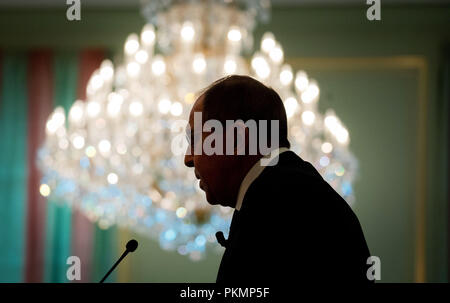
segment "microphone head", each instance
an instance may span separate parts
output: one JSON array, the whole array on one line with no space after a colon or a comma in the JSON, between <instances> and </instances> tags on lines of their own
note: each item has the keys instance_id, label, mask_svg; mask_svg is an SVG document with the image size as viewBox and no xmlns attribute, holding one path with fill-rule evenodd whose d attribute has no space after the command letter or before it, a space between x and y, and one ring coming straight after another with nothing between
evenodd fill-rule
<instances>
[{"instance_id":1,"label":"microphone head","mask_svg":"<svg viewBox=\"0 0 450 303\"><path fill-rule=\"evenodd\" d=\"M126 245L126 249L131 252L133 252L137 249L138 245L138 242L136 240L132 239L133 240L128 241Z\"/></svg>"}]
</instances>

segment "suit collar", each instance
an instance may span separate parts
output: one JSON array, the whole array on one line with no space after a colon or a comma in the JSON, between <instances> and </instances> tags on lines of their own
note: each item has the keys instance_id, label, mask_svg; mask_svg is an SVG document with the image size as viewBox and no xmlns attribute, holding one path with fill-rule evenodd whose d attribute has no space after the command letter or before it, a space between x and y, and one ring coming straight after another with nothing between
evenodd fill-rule
<instances>
[{"instance_id":1,"label":"suit collar","mask_svg":"<svg viewBox=\"0 0 450 303\"><path fill-rule=\"evenodd\" d=\"M284 152L289 151L289 148L284 147L278 148L271 151L270 155L265 156L255 163L251 169L248 172L244 178L239 188L237 201L235 209L239 211L241 209L245 194L250 186L254 181L263 171L267 166L270 166L271 161L278 161L278 156Z\"/></svg>"}]
</instances>

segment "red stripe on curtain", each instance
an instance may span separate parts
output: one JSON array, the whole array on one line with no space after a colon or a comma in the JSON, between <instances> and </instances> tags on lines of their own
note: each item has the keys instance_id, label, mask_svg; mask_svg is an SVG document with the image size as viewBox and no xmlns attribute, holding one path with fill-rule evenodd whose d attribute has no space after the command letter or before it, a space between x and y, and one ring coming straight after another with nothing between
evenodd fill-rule
<instances>
[{"instance_id":1,"label":"red stripe on curtain","mask_svg":"<svg viewBox=\"0 0 450 303\"><path fill-rule=\"evenodd\" d=\"M101 63L105 57L105 51L96 49L94 50L86 50L80 53L80 66L78 86L77 97L78 99L85 100L86 98L86 87L89 80L92 74L96 69L100 67Z\"/></svg>"},{"instance_id":2,"label":"red stripe on curtain","mask_svg":"<svg viewBox=\"0 0 450 303\"><path fill-rule=\"evenodd\" d=\"M52 56L51 51L32 51L29 56L28 70L27 74L28 98L28 140L27 159L28 163L27 204L26 248L25 271L25 282L42 282L43 278L45 234L45 217L46 209L45 200L39 193L41 174L38 169L36 163L36 158L37 152L45 137L45 128L46 120L51 112L52 106L53 79L51 62Z\"/></svg>"},{"instance_id":3,"label":"red stripe on curtain","mask_svg":"<svg viewBox=\"0 0 450 303\"><path fill-rule=\"evenodd\" d=\"M72 249L73 255L78 256L81 261L81 280L76 282L91 282L92 270L93 247L94 227L91 221L78 210L74 209L72 220ZM86 98L86 87L91 75L100 65L104 57L104 52L101 50L85 50L80 55L79 77L78 84L77 98L84 101Z\"/></svg>"}]
</instances>

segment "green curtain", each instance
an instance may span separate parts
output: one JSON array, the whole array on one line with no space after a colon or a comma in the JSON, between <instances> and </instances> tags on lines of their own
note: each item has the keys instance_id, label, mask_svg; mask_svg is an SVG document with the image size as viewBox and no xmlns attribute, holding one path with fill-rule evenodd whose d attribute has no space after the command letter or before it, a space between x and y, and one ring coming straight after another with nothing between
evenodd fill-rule
<instances>
[{"instance_id":1,"label":"green curtain","mask_svg":"<svg viewBox=\"0 0 450 303\"><path fill-rule=\"evenodd\" d=\"M25 219L26 196L27 180L27 159L26 155L27 141L27 83L26 79L27 58L25 54L17 52L13 54L4 53L0 89L0 207L0 282L22 282L24 273Z\"/></svg>"},{"instance_id":2,"label":"green curtain","mask_svg":"<svg viewBox=\"0 0 450 303\"><path fill-rule=\"evenodd\" d=\"M25 269L26 218L27 208L27 119L28 115L27 100L27 52L3 53L0 74L0 213L0 241L2 248L0 252L0 282L23 282ZM72 210L62 201L50 198L46 207L44 282L67 282L66 273L69 265L66 264L67 259L72 253L71 241L72 231ZM67 114L77 95L79 67L79 51L55 53L53 59L53 107L62 106ZM113 227L106 230L100 229L96 223L93 230L92 261L92 282L98 282L114 263L118 257L117 242L117 228ZM117 281L115 272L108 278L108 282Z\"/></svg>"},{"instance_id":3,"label":"green curtain","mask_svg":"<svg viewBox=\"0 0 450 303\"><path fill-rule=\"evenodd\" d=\"M56 283L65 282L69 282L66 277L66 273L68 266L66 263L67 257L72 254L71 240L72 232L72 215L71 208L64 204L64 201L53 200L49 200L47 204L46 247L45 282L51 282ZM54 86L54 94L53 103L54 107L58 106L62 106L67 114L72 104L76 99L77 95L79 67L79 52L61 52L55 54L53 64ZM117 249L117 232L115 227L104 230L100 229L97 224L94 224L93 232L92 259L91 282L98 282L115 262L118 256ZM114 271L108 279L108 283L116 281L116 274Z\"/></svg>"},{"instance_id":4,"label":"green curtain","mask_svg":"<svg viewBox=\"0 0 450 303\"><path fill-rule=\"evenodd\" d=\"M68 266L66 263L67 259L71 254L71 208L63 203L65 202L50 199L47 204L46 237L45 268L44 281L56 283L61 282L69 282L66 277L66 273ZM54 86L54 94L53 101L54 107L58 106L62 106L67 114L71 104L76 100L78 72L78 58L77 53L73 52L55 53L53 64Z\"/></svg>"},{"instance_id":5,"label":"green curtain","mask_svg":"<svg viewBox=\"0 0 450 303\"><path fill-rule=\"evenodd\" d=\"M100 281L116 261L118 258L117 241L118 243L118 232L116 226L111 227L106 230L100 229L96 223L94 227L93 260L92 261L93 266L92 275L92 282L96 282ZM117 279L117 275L118 269L116 268L110 275L105 282L115 282Z\"/></svg>"}]
</instances>

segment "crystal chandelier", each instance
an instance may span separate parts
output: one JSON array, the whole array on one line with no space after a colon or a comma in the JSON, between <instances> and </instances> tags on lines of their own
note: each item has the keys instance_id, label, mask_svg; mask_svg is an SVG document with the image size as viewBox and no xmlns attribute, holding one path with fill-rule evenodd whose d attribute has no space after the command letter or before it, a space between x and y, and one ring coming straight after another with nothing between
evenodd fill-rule
<instances>
[{"instance_id":1,"label":"crystal chandelier","mask_svg":"<svg viewBox=\"0 0 450 303\"><path fill-rule=\"evenodd\" d=\"M125 42L123 62L115 68L110 60L105 60L93 74L87 86L87 100L74 102L67 116L62 108L56 108L48 119L46 126L46 140L38 155L38 161L43 174L40 190L42 195L60 198L80 210L103 229L116 223L157 239L162 248L176 251L195 260L200 259L208 246L216 247L214 234L218 230L228 231L232 209L218 206L209 207L192 171L183 165L183 157L172 153L173 126L181 119L187 119L197 91L223 76L230 74L243 74L250 75L276 90L284 102L288 118L291 149L315 166L322 175L349 204L353 203L352 183L357 169L357 162L348 148L349 134L337 116L330 110L323 114L318 111L319 85L303 71L294 72L284 61L282 48L271 33L264 34L258 50L247 61L244 54L250 54L253 47L253 30L257 21L265 21L269 18L270 4L267 0L229 0L144 1L142 11L148 22L139 35L131 34Z\"/></svg>"}]
</instances>

